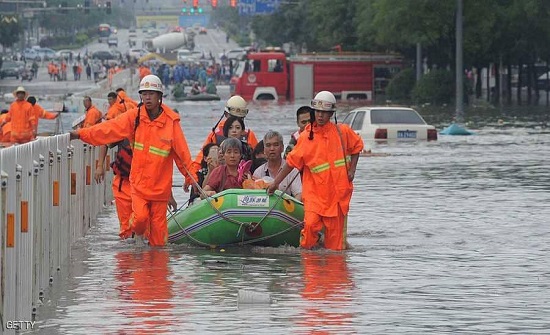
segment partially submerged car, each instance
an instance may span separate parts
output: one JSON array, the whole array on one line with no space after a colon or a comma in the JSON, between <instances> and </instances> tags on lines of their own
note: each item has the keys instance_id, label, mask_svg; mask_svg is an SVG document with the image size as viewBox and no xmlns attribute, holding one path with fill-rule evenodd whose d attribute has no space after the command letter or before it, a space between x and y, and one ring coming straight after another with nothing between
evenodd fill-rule
<instances>
[{"instance_id":1,"label":"partially submerged car","mask_svg":"<svg viewBox=\"0 0 550 335\"><path fill-rule=\"evenodd\" d=\"M382 107L368 106L354 109L346 116L342 122L348 125L366 141L382 141L393 140L400 141L423 140L437 140L437 131L434 126L427 124L417 111L411 108L399 107Z\"/></svg>"}]
</instances>

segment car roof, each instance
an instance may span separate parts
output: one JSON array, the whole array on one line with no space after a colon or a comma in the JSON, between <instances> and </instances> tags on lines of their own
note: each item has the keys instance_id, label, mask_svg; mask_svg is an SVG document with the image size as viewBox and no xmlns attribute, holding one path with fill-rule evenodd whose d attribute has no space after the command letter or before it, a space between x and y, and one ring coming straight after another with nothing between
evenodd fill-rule
<instances>
[{"instance_id":1,"label":"car roof","mask_svg":"<svg viewBox=\"0 0 550 335\"><path fill-rule=\"evenodd\" d=\"M381 110L415 110L413 109L408 107L394 106L363 106L365 107L360 107L353 109L350 113L355 111L359 111Z\"/></svg>"}]
</instances>

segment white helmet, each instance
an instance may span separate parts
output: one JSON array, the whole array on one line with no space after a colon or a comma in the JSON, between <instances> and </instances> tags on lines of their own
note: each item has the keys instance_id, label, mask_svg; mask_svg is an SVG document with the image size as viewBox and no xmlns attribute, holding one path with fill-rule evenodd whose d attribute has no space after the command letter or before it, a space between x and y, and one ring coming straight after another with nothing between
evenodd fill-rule
<instances>
[{"instance_id":1,"label":"white helmet","mask_svg":"<svg viewBox=\"0 0 550 335\"><path fill-rule=\"evenodd\" d=\"M334 112L336 109L336 101L335 97L331 92L327 91L322 91L318 93L317 94L313 100L311 100L311 107L316 110Z\"/></svg>"},{"instance_id":2,"label":"white helmet","mask_svg":"<svg viewBox=\"0 0 550 335\"><path fill-rule=\"evenodd\" d=\"M141 81L139 85L139 88L138 93L142 93L142 91L156 91L161 93L162 95L163 91L163 85L159 77L158 77L154 75L146 75Z\"/></svg>"},{"instance_id":3,"label":"white helmet","mask_svg":"<svg viewBox=\"0 0 550 335\"><path fill-rule=\"evenodd\" d=\"M246 101L240 96L239 95L235 95L228 99L224 110L226 112L233 116L239 117L243 118L246 117L248 112L247 105Z\"/></svg>"}]
</instances>

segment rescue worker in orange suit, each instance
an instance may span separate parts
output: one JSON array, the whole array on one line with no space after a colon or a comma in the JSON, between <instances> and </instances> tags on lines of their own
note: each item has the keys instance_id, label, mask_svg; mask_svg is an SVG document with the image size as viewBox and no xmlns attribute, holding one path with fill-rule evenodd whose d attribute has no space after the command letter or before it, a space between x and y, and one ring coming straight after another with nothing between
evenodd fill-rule
<instances>
[{"instance_id":1,"label":"rescue worker in orange suit","mask_svg":"<svg viewBox=\"0 0 550 335\"><path fill-rule=\"evenodd\" d=\"M33 107L34 115L37 121L41 119L47 119L51 120L56 118L58 117L60 113L47 112L43 107L36 103L37 99L33 96L29 96L26 100L33 105ZM38 122L36 124L36 128L34 130L37 134Z\"/></svg>"},{"instance_id":2,"label":"rescue worker in orange suit","mask_svg":"<svg viewBox=\"0 0 550 335\"><path fill-rule=\"evenodd\" d=\"M314 334L324 334L323 330L331 329L337 329L344 333L357 333L357 329L353 329L355 315L347 311L349 306L353 304L353 291L355 285L348 269L346 259L347 255L344 253L331 253L321 254L314 252L303 251L301 257L303 268L303 290L301 294L303 298L312 302L311 304L307 304L303 313L304 315L299 318L303 320L304 325L300 325L301 330L305 327Z\"/></svg>"},{"instance_id":3,"label":"rescue worker in orange suit","mask_svg":"<svg viewBox=\"0 0 550 335\"><path fill-rule=\"evenodd\" d=\"M114 175L112 182L112 190L119 221L119 236L122 240L132 237L133 233L130 224L130 218L132 213L131 188L129 178L133 156L132 148L128 140L126 139L112 145L117 147L117 152L114 160L110 165L113 171ZM98 156L98 162L94 176L95 181L99 183L103 181L105 174L105 162L108 146L101 146ZM107 121L119 115L116 100L116 95L113 91L108 94L108 100L111 106L106 116ZM170 207L174 212L177 208L177 204L172 195L169 204ZM109 113L113 107L113 113Z\"/></svg>"},{"instance_id":4,"label":"rescue worker in orange suit","mask_svg":"<svg viewBox=\"0 0 550 335\"><path fill-rule=\"evenodd\" d=\"M101 122L102 114L93 104L92 106L92 101L91 97L87 96L85 96L83 100L84 108L85 106L86 115L85 119L83 123L82 128L87 128L92 126Z\"/></svg>"},{"instance_id":5,"label":"rescue worker in orange suit","mask_svg":"<svg viewBox=\"0 0 550 335\"><path fill-rule=\"evenodd\" d=\"M131 189L129 178L130 170L131 172L132 151L130 146L128 140L124 140L118 143L117 153L114 160L111 164L114 175L111 185L119 222L119 236L122 240L132 237L133 232L129 221L132 214ZM94 176L95 181L99 183L103 181L105 173L105 160L108 146L101 146L98 155L98 161ZM116 93L110 92L107 97L110 106L105 118L108 120L116 118L120 114L116 104Z\"/></svg>"},{"instance_id":6,"label":"rescue worker in orange suit","mask_svg":"<svg viewBox=\"0 0 550 335\"><path fill-rule=\"evenodd\" d=\"M125 109L121 108L122 106L117 103L117 94L114 92L109 92L107 96L107 100L109 105L109 107L105 116L105 119L109 120L115 118L126 111Z\"/></svg>"},{"instance_id":7,"label":"rescue worker in orange suit","mask_svg":"<svg viewBox=\"0 0 550 335\"><path fill-rule=\"evenodd\" d=\"M26 143L34 139L36 135L35 131L37 122L32 104L26 101L27 95L28 95L24 87L20 86L13 93L16 99L10 106L8 113L3 122L2 126L6 123L11 121L11 131L10 142L15 143Z\"/></svg>"},{"instance_id":8,"label":"rescue worker in orange suit","mask_svg":"<svg viewBox=\"0 0 550 335\"><path fill-rule=\"evenodd\" d=\"M320 91L311 102L311 106L315 111L315 118L305 129L294 148L287 156L285 164L267 190L268 194L273 194L281 182L290 172L294 168L303 171L303 191L302 196L304 204L304 227L301 232L300 246L309 250L319 243L320 233L324 230L324 247L333 250L341 250L346 249L346 236L347 216L353 189L353 182L359 155L363 148L363 140L350 127L344 124L331 123L330 118L335 112L336 101L334 95L327 91Z\"/></svg>"},{"instance_id":9,"label":"rescue worker in orange suit","mask_svg":"<svg viewBox=\"0 0 550 335\"><path fill-rule=\"evenodd\" d=\"M124 89L122 88L117 88L115 92L116 92L117 96L117 102L121 105L123 106L124 110L129 110L135 108L136 108L138 103L128 96Z\"/></svg>"},{"instance_id":10,"label":"rescue worker in orange suit","mask_svg":"<svg viewBox=\"0 0 550 335\"><path fill-rule=\"evenodd\" d=\"M229 116L234 116L243 119L248 115L247 102L240 96L236 95L227 100L224 112L215 126L214 126L204 142L200 150L192 164L192 167L190 171L193 176L197 176L198 171L201 169L201 163L203 159L203 154L202 150L208 143L215 143L219 146L225 138L223 134L223 129L226 121ZM246 129L241 140L249 144L252 150L253 150L258 143L257 137L251 129ZM185 182L184 190L188 192L190 184ZM198 189L193 191L198 192Z\"/></svg>"},{"instance_id":11,"label":"rescue worker in orange suit","mask_svg":"<svg viewBox=\"0 0 550 335\"><path fill-rule=\"evenodd\" d=\"M296 114L296 121L299 128L296 132L292 134L287 147L285 150L283 158L286 159L287 154L294 148L300 135L303 131L312 118L311 114L315 111L309 106L302 106L297 109Z\"/></svg>"},{"instance_id":12,"label":"rescue worker in orange suit","mask_svg":"<svg viewBox=\"0 0 550 335\"><path fill-rule=\"evenodd\" d=\"M71 139L81 139L85 142L94 145L103 145L128 139L133 147L133 157L130 178L132 205L133 212L130 220L130 224L138 239L142 239L145 233L150 232L148 237L150 246L162 246L166 244L168 236L166 213L172 187L173 162L186 178L191 178L188 171L191 164L191 158L186 140L180 124L180 116L167 106L162 104L163 86L161 81L157 76L149 75L142 79L139 86L139 92L142 102L138 108L129 111L116 118L90 128L86 128L71 132Z\"/></svg>"},{"instance_id":13,"label":"rescue worker in orange suit","mask_svg":"<svg viewBox=\"0 0 550 335\"><path fill-rule=\"evenodd\" d=\"M0 122L3 126L0 127L0 143L9 143L11 139L11 122L4 122L7 117L8 110L7 109L3 109L0 114Z\"/></svg>"}]
</instances>

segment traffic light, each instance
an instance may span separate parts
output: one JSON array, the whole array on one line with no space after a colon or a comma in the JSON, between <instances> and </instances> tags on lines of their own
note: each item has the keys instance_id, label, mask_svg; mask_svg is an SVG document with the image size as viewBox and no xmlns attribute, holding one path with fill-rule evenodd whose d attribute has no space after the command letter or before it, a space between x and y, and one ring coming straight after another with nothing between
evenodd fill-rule
<instances>
[{"instance_id":1,"label":"traffic light","mask_svg":"<svg viewBox=\"0 0 550 335\"><path fill-rule=\"evenodd\" d=\"M230 6L232 7L236 7L237 5L237 0L230 0Z\"/></svg>"},{"instance_id":2,"label":"traffic light","mask_svg":"<svg viewBox=\"0 0 550 335\"><path fill-rule=\"evenodd\" d=\"M214 8L216 8L218 4L218 0L211 0L211 6Z\"/></svg>"},{"instance_id":3,"label":"traffic light","mask_svg":"<svg viewBox=\"0 0 550 335\"><path fill-rule=\"evenodd\" d=\"M193 0L193 8L196 9L198 8L199 4L199 0Z\"/></svg>"},{"instance_id":4,"label":"traffic light","mask_svg":"<svg viewBox=\"0 0 550 335\"><path fill-rule=\"evenodd\" d=\"M198 13L201 14L203 13L203 10L200 6L198 9Z\"/></svg>"},{"instance_id":5,"label":"traffic light","mask_svg":"<svg viewBox=\"0 0 550 335\"><path fill-rule=\"evenodd\" d=\"M187 13L187 8L185 7L183 8L182 9L182 13L185 14Z\"/></svg>"},{"instance_id":6,"label":"traffic light","mask_svg":"<svg viewBox=\"0 0 550 335\"><path fill-rule=\"evenodd\" d=\"M107 1L106 4L106 12L107 14L111 14L112 13L111 2L112 1Z\"/></svg>"},{"instance_id":7,"label":"traffic light","mask_svg":"<svg viewBox=\"0 0 550 335\"><path fill-rule=\"evenodd\" d=\"M90 12L90 0L85 0L84 3L84 10L85 14L89 14Z\"/></svg>"},{"instance_id":8,"label":"traffic light","mask_svg":"<svg viewBox=\"0 0 550 335\"><path fill-rule=\"evenodd\" d=\"M190 13L193 14L194 14L195 10L193 7L191 8L190 9Z\"/></svg>"}]
</instances>

